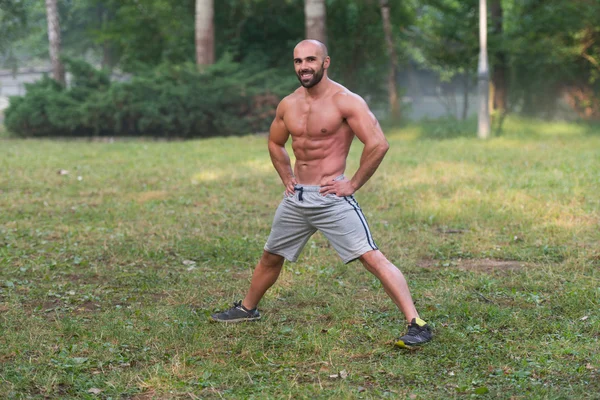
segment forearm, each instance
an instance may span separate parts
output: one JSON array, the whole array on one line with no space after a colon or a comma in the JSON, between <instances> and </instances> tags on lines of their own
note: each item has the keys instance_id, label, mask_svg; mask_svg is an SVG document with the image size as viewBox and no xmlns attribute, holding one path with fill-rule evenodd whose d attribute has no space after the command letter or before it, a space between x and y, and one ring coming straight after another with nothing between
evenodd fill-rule
<instances>
[{"instance_id":1,"label":"forearm","mask_svg":"<svg viewBox=\"0 0 600 400\"><path fill-rule=\"evenodd\" d=\"M269 142L269 151L272 163L277 172L278 173L283 184L286 186L294 179L294 175L289 155L284 146L281 146L273 142Z\"/></svg>"},{"instance_id":2,"label":"forearm","mask_svg":"<svg viewBox=\"0 0 600 400\"><path fill-rule=\"evenodd\" d=\"M360 164L358 169L350 181L355 190L356 191L360 189L371 177L376 171L383 159L389 147L387 141L383 141L372 146L365 146L361 155Z\"/></svg>"}]
</instances>

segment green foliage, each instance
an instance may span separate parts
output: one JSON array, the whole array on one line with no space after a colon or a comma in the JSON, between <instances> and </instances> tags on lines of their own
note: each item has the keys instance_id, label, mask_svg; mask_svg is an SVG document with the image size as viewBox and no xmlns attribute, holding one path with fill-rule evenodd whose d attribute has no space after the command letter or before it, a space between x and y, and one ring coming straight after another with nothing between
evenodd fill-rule
<instances>
[{"instance_id":1,"label":"green foliage","mask_svg":"<svg viewBox=\"0 0 600 400\"><path fill-rule=\"evenodd\" d=\"M440 77L442 81L448 81L458 74L467 73L473 75L477 67L477 58L479 49L478 32L478 0L459 1L455 0L428 0L422 3L420 10L421 16L411 28L410 34L415 44L411 51L414 60L423 68L435 71Z\"/></svg>"},{"instance_id":2,"label":"green foliage","mask_svg":"<svg viewBox=\"0 0 600 400\"><path fill-rule=\"evenodd\" d=\"M16 64L12 43L26 35L26 29L28 18L28 14L25 2L6 0L0 0L0 60L1 64L9 65L14 68Z\"/></svg>"},{"instance_id":3,"label":"green foliage","mask_svg":"<svg viewBox=\"0 0 600 400\"><path fill-rule=\"evenodd\" d=\"M247 70L229 59L225 59L201 72L192 64L172 66L164 65L145 74L138 75L125 82L110 82L107 73L96 69L81 61L65 60L66 67L72 76L71 85L65 90L48 78L27 86L27 94L22 97L13 97L6 113L6 127L18 136L87 136L91 135L128 136L189 137L242 134L267 130L271 122L273 113L281 95L289 91L294 80L293 76L285 78L270 70Z\"/></svg>"},{"instance_id":4,"label":"green foliage","mask_svg":"<svg viewBox=\"0 0 600 400\"><path fill-rule=\"evenodd\" d=\"M243 2L236 0L215 2L215 25L223 28L216 30L216 43L218 52L228 51L234 55L235 59L247 65L269 68L273 67L292 75L292 50L296 43L304 38L304 23L303 0L294 0L274 2L265 0L255 0ZM387 95L384 76L386 76L390 59L386 50L379 2L364 0L327 0L327 43L332 62L329 72L329 76L354 91L370 98L371 104L383 101ZM414 17L414 9L410 2L394 0L390 2L395 37L399 38L397 47L401 62L407 59L402 28L411 24Z\"/></svg>"},{"instance_id":5,"label":"green foliage","mask_svg":"<svg viewBox=\"0 0 600 400\"><path fill-rule=\"evenodd\" d=\"M27 94L21 97L17 96L11 97L9 108L5 111L6 117L5 124L10 131L20 136L69 136L90 133L89 128L85 123L86 117L83 113L86 101L96 98L102 93L106 93L109 86L109 79L106 73L94 69L86 63L81 61L65 59L65 64L72 76L72 83L70 88L66 89L47 76L38 82L26 84Z\"/></svg>"},{"instance_id":6,"label":"green foliage","mask_svg":"<svg viewBox=\"0 0 600 400\"><path fill-rule=\"evenodd\" d=\"M80 56L85 53L86 58L104 66L137 75L164 64L181 64L194 61L194 0L175 2L164 0L150 0L141 2L110 0L59 0L63 53L68 56ZM276 69L293 75L292 50L295 44L304 38L304 0L271 1L267 0L225 0L214 2L215 44L217 58L230 53L235 61L253 69ZM352 90L378 101L386 99L385 78L389 63L383 32L379 2L367 0L328 0L327 5L328 43L333 62L330 72L332 77ZM413 46L404 29L413 23L415 8L413 2L391 0L390 4L392 23L400 61L406 63L408 50ZM38 57L47 57L47 41L44 8L32 3L29 11L31 35L14 45Z\"/></svg>"},{"instance_id":7,"label":"green foliage","mask_svg":"<svg viewBox=\"0 0 600 400\"><path fill-rule=\"evenodd\" d=\"M385 102L387 98L386 76L389 68L390 60L386 47L379 1L359 0L348 1L342 0L328 0L327 5L327 20L328 42L332 63L330 69L330 76L350 89L364 96L368 96L372 105ZM405 28L413 23L415 9L411 1L401 1L393 0L389 1L391 14L392 32L395 41L398 60L401 66L408 61L408 49L411 45L405 33Z\"/></svg>"},{"instance_id":8,"label":"green foliage","mask_svg":"<svg viewBox=\"0 0 600 400\"><path fill-rule=\"evenodd\" d=\"M503 32L495 32L494 22L490 17L488 52L492 72L499 59L506 60L510 112L553 117L557 114L557 100L565 95L570 106L584 119L600 119L600 3L595 1L533 0L493 0L503 8ZM173 1L167 0L127 1L117 0L58 0L64 55L84 57L97 65L141 76L151 75L151 70L164 64L181 65L194 62L194 0ZM478 49L478 0L389 0L393 37L401 68L409 62L427 70L434 70L444 82L460 74L474 80ZM278 70L277 74L292 74L291 52L294 45L304 37L304 0L223 0L214 2L215 49L218 59L226 54L253 74L255 70ZM332 60L329 76L365 97L376 107L387 101L385 82L389 64L382 26L380 2L371 0L326 0L328 43ZM48 59L48 51L44 2L34 0L0 0L0 52L1 62L12 67L36 58Z\"/></svg>"},{"instance_id":9,"label":"green foliage","mask_svg":"<svg viewBox=\"0 0 600 400\"><path fill-rule=\"evenodd\" d=\"M520 104L524 113L536 115L541 113L551 117L556 111L556 99L564 90L568 92L574 88L589 88L591 93L585 101L597 102L600 95L600 86L597 81L600 71L600 2L576 2L528 0L515 3L511 9L513 14L507 17L509 29L506 33L510 51L513 82L511 86L513 100ZM595 109L596 117L600 119L600 103Z\"/></svg>"},{"instance_id":10,"label":"green foliage","mask_svg":"<svg viewBox=\"0 0 600 400\"><path fill-rule=\"evenodd\" d=\"M217 55L228 53L233 54L234 60L263 68L276 68L293 72L292 55L293 45L304 38L304 17L303 0L291 0L274 2L269 0L250 0L246 1L232 0L214 1L215 13L215 24L216 28L215 37Z\"/></svg>"},{"instance_id":11,"label":"green foliage","mask_svg":"<svg viewBox=\"0 0 600 400\"><path fill-rule=\"evenodd\" d=\"M103 1L95 0L96 5L102 6L103 24L92 32L95 43L110 46L116 60L111 61L118 64L122 70L135 73L142 63L151 66L157 66L163 63L181 63L194 61L194 20L195 0L180 1L152 0L141 3L129 1L125 2L114 0Z\"/></svg>"},{"instance_id":12,"label":"green foliage","mask_svg":"<svg viewBox=\"0 0 600 400\"><path fill-rule=\"evenodd\" d=\"M32 59L41 58L48 59L48 46L47 23L45 12L45 2L34 0L0 0L0 14L11 17L11 22L7 24L4 20L0 22L0 60L4 66L16 69Z\"/></svg>"},{"instance_id":13,"label":"green foliage","mask_svg":"<svg viewBox=\"0 0 600 400\"><path fill-rule=\"evenodd\" d=\"M58 128L67 129L66 135L71 131L68 126L67 121L77 123L75 115L68 112L64 115L63 106L68 106L70 112L78 104L52 79L46 76L41 80L32 84L26 84L27 95L23 97L14 96L10 98L10 105L5 112L5 125L11 131L21 136L46 136L54 134ZM60 119L64 116L66 116L67 120Z\"/></svg>"},{"instance_id":14,"label":"green foliage","mask_svg":"<svg viewBox=\"0 0 600 400\"><path fill-rule=\"evenodd\" d=\"M558 0L501 0L500 4L503 10L503 32L496 32L490 27L496 22L488 17L488 46L490 65L493 71L500 55L504 53L510 73L508 77L511 110L529 115L538 115L553 118L557 111L557 101L564 92L568 95L571 106L583 117L600 118L600 88L598 82L600 68L600 3L593 1L569 2ZM417 45L412 54L415 60L424 67L438 72L443 81L458 73L465 73L475 77L479 46L478 41L478 1L436 0L427 0L420 7L421 16L411 32Z\"/></svg>"}]
</instances>

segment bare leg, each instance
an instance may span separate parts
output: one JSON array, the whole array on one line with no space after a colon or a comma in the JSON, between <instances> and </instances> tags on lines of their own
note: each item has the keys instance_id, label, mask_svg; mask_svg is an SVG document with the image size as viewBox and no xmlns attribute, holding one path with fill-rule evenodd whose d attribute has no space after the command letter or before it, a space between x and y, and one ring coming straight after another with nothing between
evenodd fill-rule
<instances>
[{"instance_id":1,"label":"bare leg","mask_svg":"<svg viewBox=\"0 0 600 400\"><path fill-rule=\"evenodd\" d=\"M414 318L418 318L419 315L415 307L406 281L400 270L393 264L379 251L375 250L366 253L362 256L359 259L368 271L375 275L381 282L385 291L403 313L409 323Z\"/></svg>"},{"instance_id":2,"label":"bare leg","mask_svg":"<svg viewBox=\"0 0 600 400\"><path fill-rule=\"evenodd\" d=\"M254 270L249 290L242 303L244 307L250 310L255 308L265 293L275 282L277 280L282 268L285 259L281 256L264 251L262 256Z\"/></svg>"}]
</instances>

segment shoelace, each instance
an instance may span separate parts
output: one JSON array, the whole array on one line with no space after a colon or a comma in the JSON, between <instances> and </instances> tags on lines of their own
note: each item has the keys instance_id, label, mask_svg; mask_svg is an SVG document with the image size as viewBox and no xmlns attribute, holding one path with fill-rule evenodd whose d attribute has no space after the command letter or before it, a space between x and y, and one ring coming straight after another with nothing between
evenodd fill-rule
<instances>
[{"instance_id":1,"label":"shoelace","mask_svg":"<svg viewBox=\"0 0 600 400\"><path fill-rule=\"evenodd\" d=\"M416 336L421 333L421 331L424 329L417 324L410 324L408 328L408 335L415 336Z\"/></svg>"},{"instance_id":2,"label":"shoelace","mask_svg":"<svg viewBox=\"0 0 600 400\"><path fill-rule=\"evenodd\" d=\"M234 302L234 308L238 309L248 314L250 314L251 313L242 306L242 302L241 300L237 302Z\"/></svg>"}]
</instances>

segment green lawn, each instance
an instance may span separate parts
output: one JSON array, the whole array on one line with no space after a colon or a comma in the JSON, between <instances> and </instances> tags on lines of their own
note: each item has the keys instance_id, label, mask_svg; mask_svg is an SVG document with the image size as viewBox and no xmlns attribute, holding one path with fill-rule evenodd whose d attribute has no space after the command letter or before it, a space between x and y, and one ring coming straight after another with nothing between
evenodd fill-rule
<instances>
[{"instance_id":1,"label":"green lawn","mask_svg":"<svg viewBox=\"0 0 600 400\"><path fill-rule=\"evenodd\" d=\"M208 316L242 298L267 236L283 188L268 158L265 136L167 142L145 140L63 141L0 139L0 398L194 399L199 398L383 398L440 399L460 397L532 399L599 399L600 387L600 129L584 125L508 119L502 137L482 141L459 134L446 135L445 124L423 123L387 131L391 148L379 171L357 195L380 248L406 275L420 313L435 329L435 341L418 351L395 350L392 342L405 331L405 322L376 279L355 262L345 266L320 234L311 239L298 263L286 264L280 279L261 303L262 322L228 326L209 324ZM351 151L348 176L357 168L361 147L356 142ZM426 139L435 136L454 137L446 140Z\"/></svg>"}]
</instances>

